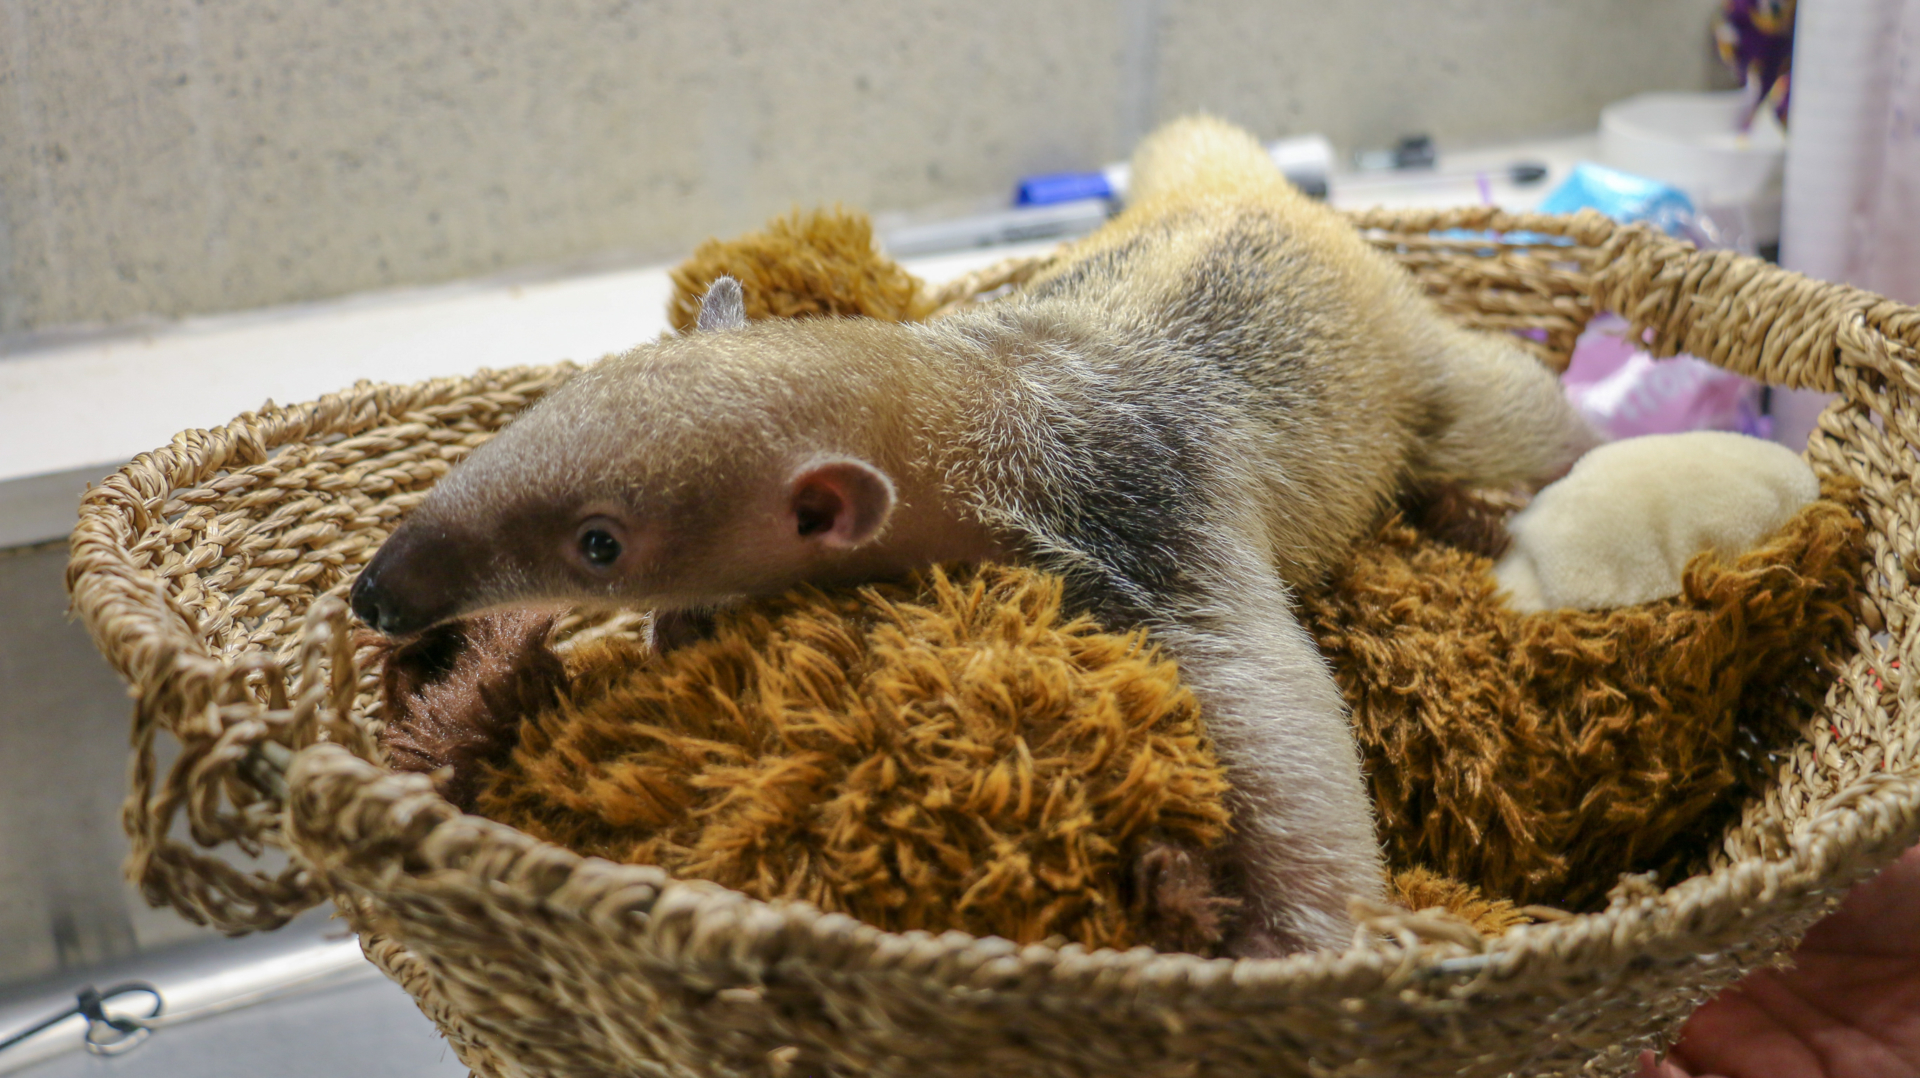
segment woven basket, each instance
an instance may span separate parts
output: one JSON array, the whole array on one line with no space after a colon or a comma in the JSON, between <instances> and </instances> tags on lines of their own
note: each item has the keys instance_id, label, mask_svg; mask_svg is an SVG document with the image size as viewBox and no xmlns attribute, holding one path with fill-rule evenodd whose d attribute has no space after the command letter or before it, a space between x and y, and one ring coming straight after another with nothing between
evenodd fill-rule
<instances>
[{"instance_id":1,"label":"woven basket","mask_svg":"<svg viewBox=\"0 0 1920 1078\"><path fill-rule=\"evenodd\" d=\"M436 479L572 368L517 369L407 386L361 386L317 402L247 414L218 431L190 431L130 464L86 496L73 540L68 586L99 647L136 689L129 870L150 900L231 932L270 928L330 898L360 933L367 953L411 993L478 1075L1378 1075L1628 1073L1638 1049L1661 1046L1698 1001L1787 950L1846 887L1920 838L1920 622L1916 621L1915 393L1920 391L1920 311L1724 252L1708 252L1596 217L1522 217L1475 211L1358 214L1353 221L1420 279L1446 312L1473 326L1523 332L1557 365L1596 309L1621 312L1659 355L1685 351L1772 384L1840 391L1808 449L1817 472L1857 479L1871 533L1859 628L1822 707L1765 792L1748 803L1708 871L1665 890L1628 879L1605 910L1479 939L1420 914L1374 918L1347 952L1243 962L874 930L852 920L576 855L451 808L421 776L392 774L378 763L376 677L354 654L342 594L375 547ZM935 305L962 302L1032 272L1027 264L997 267L926 298ZM155 761L162 731L180 743L164 776Z\"/></svg>"}]
</instances>

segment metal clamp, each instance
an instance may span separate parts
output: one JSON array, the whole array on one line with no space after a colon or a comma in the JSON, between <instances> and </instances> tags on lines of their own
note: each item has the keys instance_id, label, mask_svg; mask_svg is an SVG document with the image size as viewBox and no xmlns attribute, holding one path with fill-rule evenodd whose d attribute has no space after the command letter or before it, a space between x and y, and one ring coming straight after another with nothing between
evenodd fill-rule
<instances>
[{"instance_id":1,"label":"metal clamp","mask_svg":"<svg viewBox=\"0 0 1920 1078\"><path fill-rule=\"evenodd\" d=\"M164 1007L164 1000L158 989L145 982L126 982L102 991L86 984L76 991L75 1006L49 1017L0 1041L0 1053L72 1017L78 1016L85 1020L84 1047L92 1054L107 1056L117 1055L132 1049L149 1037ZM145 1015L113 1015L106 1012L105 1003L132 993L151 996L152 1007Z\"/></svg>"}]
</instances>

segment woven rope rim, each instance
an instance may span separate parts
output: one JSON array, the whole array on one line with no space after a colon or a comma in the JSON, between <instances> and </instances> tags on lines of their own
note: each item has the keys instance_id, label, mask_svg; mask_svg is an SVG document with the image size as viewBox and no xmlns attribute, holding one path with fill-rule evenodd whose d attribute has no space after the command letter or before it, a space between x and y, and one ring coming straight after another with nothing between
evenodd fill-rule
<instances>
[{"instance_id":1,"label":"woven rope rim","mask_svg":"<svg viewBox=\"0 0 1920 1078\"><path fill-rule=\"evenodd\" d=\"M188 431L123 468L84 498L67 577L74 604L104 654L140 691L136 739L163 727L206 749L201 823L223 818L215 803L225 796L241 823L194 838L290 848L297 865L273 880L255 880L214 857L180 860L177 875L212 879L203 892L158 894L192 916L238 929L273 926L278 905L327 896L324 875L373 858L368 843L413 850L415 877L455 870L564 915L643 930L689 962L804 961L829 969L895 967L965 989L1047 986L1110 1002L1150 993L1157 1006L1187 995L1211 1005L1260 1006L1308 993L1363 992L1416 980L1524 982L1618 971L1628 959L1688 960L1784 918L1800 926L1856 878L1879 868L1920 837L1920 730L1908 730L1903 766L1858 778L1787 835L1664 891L1624 892L1609 910L1512 930L1476 949L1421 936L1417 920L1382 918L1367 925L1394 938L1360 942L1345 953L1238 962L1150 952L1098 953L950 934L891 934L801 906L763 903L706 883L671 880L658 870L586 859L450 808L417 776L394 776L373 765L372 720L353 710L371 686L350 655L342 579L274 649L217 655L197 619L144 570L131 552L162 520L176 491L236 478L241 468L266 464L281 445L311 441L348 455L378 450L355 439L400 438L446 409L519 406L573 370L563 363L399 386L365 385L306 404L250 412L216 431ZM1621 228L1592 213L1560 218L1479 210L1357 213L1349 218L1418 273L1421 259L1492 246L1540 248L1539 240L1447 236L1447 229L1571 239L1565 272L1512 273L1503 254L1465 271L1469 281L1528 290L1582 324L1596 306L1624 315L1657 356L1684 351L1772 384L1843 392L1857 415L1830 408L1809 452L1820 471L1847 472L1850 446L1883 476L1913 471L1866 436L1873 414L1908 447L1920 444L1912 412L1886 406L1920 390L1920 311L1845 286L1819 283L1729 252L1701 252L1641 228ZM1905 583L1919 525L1902 522L1868 568L1886 580L1864 607L1860 653L1832 688L1823 716L1843 697L1877 707L1891 695L1901 716L1920 715L1920 677L1866 663L1870 632L1908 630L1916 592ZM227 781L267 743L293 752L286 802ZM137 767L127 818L139 858L169 856L164 831L142 826L154 778ZM946 307L1032 274L1038 262L986 270L935 294Z\"/></svg>"},{"instance_id":2,"label":"woven rope rim","mask_svg":"<svg viewBox=\"0 0 1920 1078\"><path fill-rule=\"evenodd\" d=\"M1089 952L1077 946L1025 945L962 933L886 932L840 914L822 914L801 904L764 902L713 884L676 880L659 870L581 856L448 806L421 776L393 776L333 745L301 752L289 776L298 818L352 821L343 830L405 818L420 879L455 871L487 891L509 890L555 915L588 921L616 938L644 934L656 950L693 968L770 966L802 962L815 971L897 972L967 990L1037 989L1066 994L1090 1007L1195 1005L1255 1008L1313 997L1362 995L1415 983L1495 981L1508 988L1617 972L1625 959L1690 959L1742 939L1755 925L1776 921L1780 909L1817 905L1911 845L1920 808L1920 783L1906 776L1869 780L1794 838L1783 858L1742 861L1615 904L1605 911L1516 928L1476 949L1422 930L1417 919L1391 916L1369 920L1367 928L1396 938L1356 945L1339 954L1316 953L1264 960L1211 959L1140 949ZM333 833L317 829L297 832L303 846L331 868L353 855Z\"/></svg>"}]
</instances>

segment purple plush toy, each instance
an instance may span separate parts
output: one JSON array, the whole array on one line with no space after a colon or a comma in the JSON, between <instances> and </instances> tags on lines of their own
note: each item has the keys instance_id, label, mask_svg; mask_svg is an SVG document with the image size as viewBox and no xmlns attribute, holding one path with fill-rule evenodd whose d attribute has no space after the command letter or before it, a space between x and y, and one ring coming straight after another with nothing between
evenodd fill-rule
<instances>
[{"instance_id":1,"label":"purple plush toy","mask_svg":"<svg viewBox=\"0 0 1920 1078\"><path fill-rule=\"evenodd\" d=\"M1750 103L1742 117L1741 130L1746 130L1762 103L1771 103L1783 126L1786 122L1796 0L1726 0L1712 27L1721 60L1740 74L1750 93Z\"/></svg>"}]
</instances>

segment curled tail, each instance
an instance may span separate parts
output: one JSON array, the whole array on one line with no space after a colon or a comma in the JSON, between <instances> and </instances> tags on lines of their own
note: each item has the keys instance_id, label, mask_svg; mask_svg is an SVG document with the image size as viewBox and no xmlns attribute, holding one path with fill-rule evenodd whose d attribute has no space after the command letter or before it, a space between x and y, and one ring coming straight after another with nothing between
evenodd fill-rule
<instances>
[{"instance_id":1,"label":"curled tail","mask_svg":"<svg viewBox=\"0 0 1920 1078\"><path fill-rule=\"evenodd\" d=\"M1139 146L1132 157L1129 202L1135 204L1166 199L1189 200L1216 193L1299 196L1258 141L1246 131L1211 116L1197 115L1170 122L1149 135Z\"/></svg>"}]
</instances>

